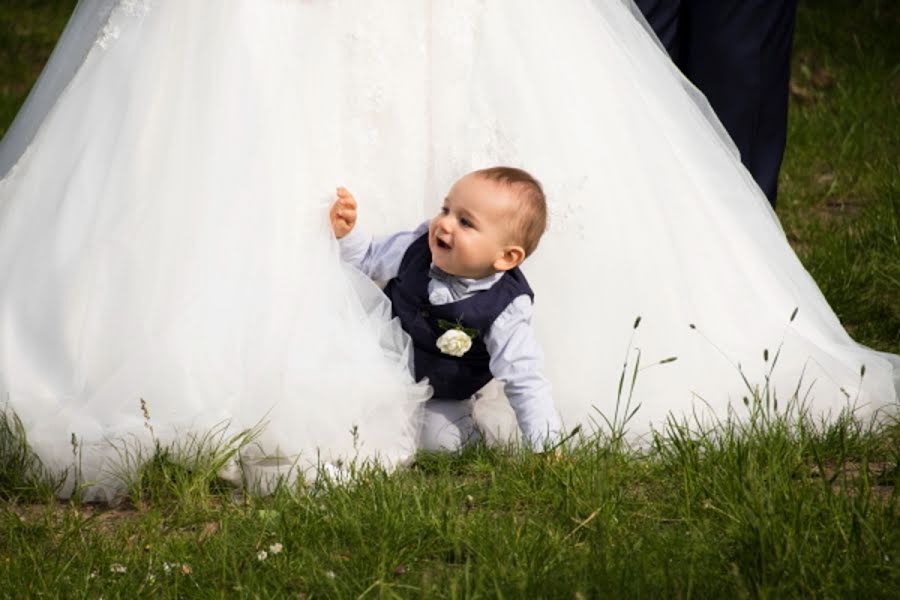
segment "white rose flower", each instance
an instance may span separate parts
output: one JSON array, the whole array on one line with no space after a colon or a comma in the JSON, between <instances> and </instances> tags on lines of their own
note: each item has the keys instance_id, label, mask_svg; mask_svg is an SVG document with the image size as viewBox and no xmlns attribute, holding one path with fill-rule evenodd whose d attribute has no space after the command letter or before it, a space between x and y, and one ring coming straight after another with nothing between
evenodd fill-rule
<instances>
[{"instance_id":1,"label":"white rose flower","mask_svg":"<svg viewBox=\"0 0 900 600\"><path fill-rule=\"evenodd\" d=\"M450 329L445 332L437 339L436 344L441 351L446 354L459 357L465 354L472 347L472 340L470 336L462 330L456 329Z\"/></svg>"}]
</instances>

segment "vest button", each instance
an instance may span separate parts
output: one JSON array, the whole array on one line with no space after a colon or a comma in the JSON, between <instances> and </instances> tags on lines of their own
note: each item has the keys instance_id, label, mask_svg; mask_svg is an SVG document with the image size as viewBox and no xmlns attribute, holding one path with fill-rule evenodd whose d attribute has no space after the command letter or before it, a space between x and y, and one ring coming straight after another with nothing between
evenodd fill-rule
<instances>
[{"instance_id":1,"label":"vest button","mask_svg":"<svg viewBox=\"0 0 900 600\"><path fill-rule=\"evenodd\" d=\"M419 314L423 317L428 317L429 315L429 311L422 309Z\"/></svg>"}]
</instances>

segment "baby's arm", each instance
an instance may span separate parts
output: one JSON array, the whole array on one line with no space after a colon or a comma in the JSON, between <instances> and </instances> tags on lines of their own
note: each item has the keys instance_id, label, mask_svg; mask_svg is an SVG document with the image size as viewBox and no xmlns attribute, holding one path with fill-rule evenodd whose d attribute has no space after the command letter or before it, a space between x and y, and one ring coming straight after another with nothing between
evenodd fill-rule
<instances>
[{"instance_id":1,"label":"baby's arm","mask_svg":"<svg viewBox=\"0 0 900 600\"><path fill-rule=\"evenodd\" d=\"M333 232L338 239L342 260L352 265L377 282L385 283L397 275L402 258L410 244L427 231L427 221L412 231L401 232L377 239L355 227L357 215L357 204L352 195L344 188L336 189L336 199L329 212L329 216Z\"/></svg>"},{"instance_id":2,"label":"baby's arm","mask_svg":"<svg viewBox=\"0 0 900 600\"><path fill-rule=\"evenodd\" d=\"M533 450L538 451L551 444L559 437L561 426L553 401L550 382L543 375L543 357L531 325L532 301L526 294L516 298L493 323L485 339L490 358L490 369L495 378L503 382L506 395L514 411L525 441Z\"/></svg>"}]
</instances>

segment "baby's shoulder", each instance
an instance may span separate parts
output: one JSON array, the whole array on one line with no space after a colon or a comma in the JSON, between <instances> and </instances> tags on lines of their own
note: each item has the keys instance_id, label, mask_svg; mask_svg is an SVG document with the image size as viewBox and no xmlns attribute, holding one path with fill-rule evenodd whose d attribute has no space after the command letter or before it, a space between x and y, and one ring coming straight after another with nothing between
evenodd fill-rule
<instances>
[{"instance_id":1,"label":"baby's shoulder","mask_svg":"<svg viewBox=\"0 0 900 600\"><path fill-rule=\"evenodd\" d=\"M524 325L530 325L530 321L533 313L533 302L532 297L527 294L522 294L515 297L497 317L492 324L492 329L498 328L503 329L513 328Z\"/></svg>"},{"instance_id":2,"label":"baby's shoulder","mask_svg":"<svg viewBox=\"0 0 900 600\"><path fill-rule=\"evenodd\" d=\"M522 271L517 267L506 272L499 282L503 287L504 294L508 296L511 301L523 295L528 297L533 301L534 293L527 279Z\"/></svg>"}]
</instances>

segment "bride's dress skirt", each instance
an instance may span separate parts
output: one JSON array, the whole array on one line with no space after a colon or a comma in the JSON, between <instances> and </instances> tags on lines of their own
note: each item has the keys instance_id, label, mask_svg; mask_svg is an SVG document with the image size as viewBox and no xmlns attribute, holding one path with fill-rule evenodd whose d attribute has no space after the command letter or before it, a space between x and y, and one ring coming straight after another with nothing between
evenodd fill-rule
<instances>
[{"instance_id":1,"label":"bride's dress skirt","mask_svg":"<svg viewBox=\"0 0 900 600\"><path fill-rule=\"evenodd\" d=\"M678 74L627 4L611 0L533 1L153 0L82 0L48 67L0 148L0 392L25 425L33 447L51 468L72 464L71 434L80 440L86 479L100 479L111 467L110 440L147 435L139 400L145 400L157 435L202 430L226 420L235 431L265 421L259 452L315 460L376 456L393 463L408 457L415 442L413 415L428 389L409 380L407 345L377 287L340 265L325 215L336 184L350 187L360 202L360 226L377 233L413 227L436 210L451 182L472 169L501 164L525 167L544 183L551 209L551 228L524 269L536 293L535 324L561 416L568 427L613 417L625 353L631 370L640 348L642 366L673 356L678 360L640 371L631 406L640 405L628 428L637 435L661 425L669 413L707 418L742 412L748 385L767 384L784 405L797 391L813 417L827 417L853 406L864 416L896 403L898 360L853 343L791 250L771 210L703 101Z\"/></svg>"}]
</instances>

